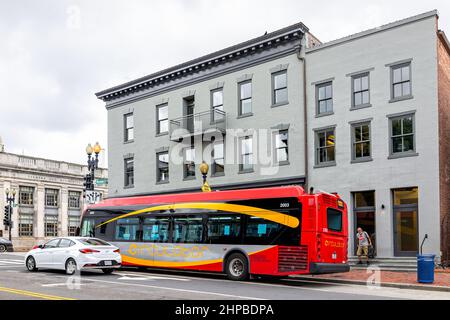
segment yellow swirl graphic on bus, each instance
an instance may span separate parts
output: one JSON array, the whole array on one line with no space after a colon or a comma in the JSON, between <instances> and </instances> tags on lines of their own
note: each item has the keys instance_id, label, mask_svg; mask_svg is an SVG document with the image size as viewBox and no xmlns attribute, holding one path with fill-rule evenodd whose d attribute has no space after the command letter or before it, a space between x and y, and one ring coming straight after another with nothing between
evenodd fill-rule
<instances>
[{"instance_id":1,"label":"yellow swirl graphic on bus","mask_svg":"<svg viewBox=\"0 0 450 320\"><path fill-rule=\"evenodd\" d=\"M298 218L274 211L255 207L242 205L223 203L197 202L192 202L190 203L181 203L165 205L158 205L156 206L138 210L113 218L96 226L96 228L114 221L132 216L150 212L183 209L204 209L217 210L238 213L261 218L281 224L295 229L300 223Z\"/></svg>"}]
</instances>

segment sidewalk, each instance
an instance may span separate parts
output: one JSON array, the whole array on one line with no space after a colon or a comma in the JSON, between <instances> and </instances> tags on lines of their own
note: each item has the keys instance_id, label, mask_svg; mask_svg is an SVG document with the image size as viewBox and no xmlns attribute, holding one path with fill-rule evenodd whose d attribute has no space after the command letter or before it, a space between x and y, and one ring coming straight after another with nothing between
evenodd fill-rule
<instances>
[{"instance_id":1,"label":"sidewalk","mask_svg":"<svg viewBox=\"0 0 450 320\"><path fill-rule=\"evenodd\" d=\"M434 283L431 284L417 283L417 272L401 271L380 271L380 286L414 289L448 291L450 292L450 270L437 269L435 272L435 276ZM374 278L373 270L352 269L350 272L344 273L317 275L295 276L295 277L300 279L321 282L328 282L352 284L366 285L369 277Z\"/></svg>"}]
</instances>

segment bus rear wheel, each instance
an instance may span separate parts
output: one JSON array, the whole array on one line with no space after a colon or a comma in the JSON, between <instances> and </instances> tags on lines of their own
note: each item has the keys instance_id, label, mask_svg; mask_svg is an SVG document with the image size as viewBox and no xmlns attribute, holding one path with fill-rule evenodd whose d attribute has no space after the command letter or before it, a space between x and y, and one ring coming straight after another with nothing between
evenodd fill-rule
<instances>
[{"instance_id":1,"label":"bus rear wheel","mask_svg":"<svg viewBox=\"0 0 450 320\"><path fill-rule=\"evenodd\" d=\"M242 281L247 279L249 277L248 262L246 258L243 254L237 253L233 253L228 257L226 265L226 272L229 279L232 280Z\"/></svg>"}]
</instances>

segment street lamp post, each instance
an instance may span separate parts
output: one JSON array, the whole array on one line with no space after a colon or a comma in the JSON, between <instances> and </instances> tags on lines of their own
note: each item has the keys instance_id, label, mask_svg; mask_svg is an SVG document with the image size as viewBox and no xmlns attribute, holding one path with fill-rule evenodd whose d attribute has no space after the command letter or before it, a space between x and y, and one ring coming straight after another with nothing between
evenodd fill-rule
<instances>
[{"instance_id":1,"label":"street lamp post","mask_svg":"<svg viewBox=\"0 0 450 320\"><path fill-rule=\"evenodd\" d=\"M88 156L88 161L87 159L89 173L86 175L85 180L85 190L88 191L94 191L95 170L98 169L98 155L101 151L101 147L97 141L93 148L90 143L86 148L86 152ZM94 152L95 156L91 156Z\"/></svg>"},{"instance_id":2,"label":"street lamp post","mask_svg":"<svg viewBox=\"0 0 450 320\"><path fill-rule=\"evenodd\" d=\"M208 164L204 161L203 161L199 168L203 178L203 184L201 188L202 191L205 192L210 192L211 190L211 189L207 181L207 176L209 169L209 168Z\"/></svg>"},{"instance_id":3,"label":"street lamp post","mask_svg":"<svg viewBox=\"0 0 450 320\"><path fill-rule=\"evenodd\" d=\"M8 188L5 192L6 196L6 201L8 204L7 208L8 212L8 216L7 223L9 231L9 239L11 242L12 238L12 234L11 230L13 226L12 221L13 208L15 201L16 191L14 188L11 192ZM5 212L6 214L6 209Z\"/></svg>"}]
</instances>

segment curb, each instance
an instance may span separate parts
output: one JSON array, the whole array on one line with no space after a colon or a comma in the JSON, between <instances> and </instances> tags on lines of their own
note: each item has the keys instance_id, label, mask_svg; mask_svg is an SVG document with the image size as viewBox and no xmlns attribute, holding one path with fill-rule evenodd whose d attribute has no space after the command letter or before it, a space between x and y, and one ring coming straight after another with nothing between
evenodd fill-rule
<instances>
[{"instance_id":1,"label":"curb","mask_svg":"<svg viewBox=\"0 0 450 320\"><path fill-rule=\"evenodd\" d=\"M380 285L382 287L387 287L405 289L424 290L429 291L433 291L450 292L450 287L444 286L435 286L425 285L409 284L401 283L385 282L381 282ZM305 280L313 282L324 283L328 282L329 283L345 284L362 285L367 286L367 281L353 280L340 279L318 278L314 278L307 276L291 276L292 278L301 280Z\"/></svg>"}]
</instances>

